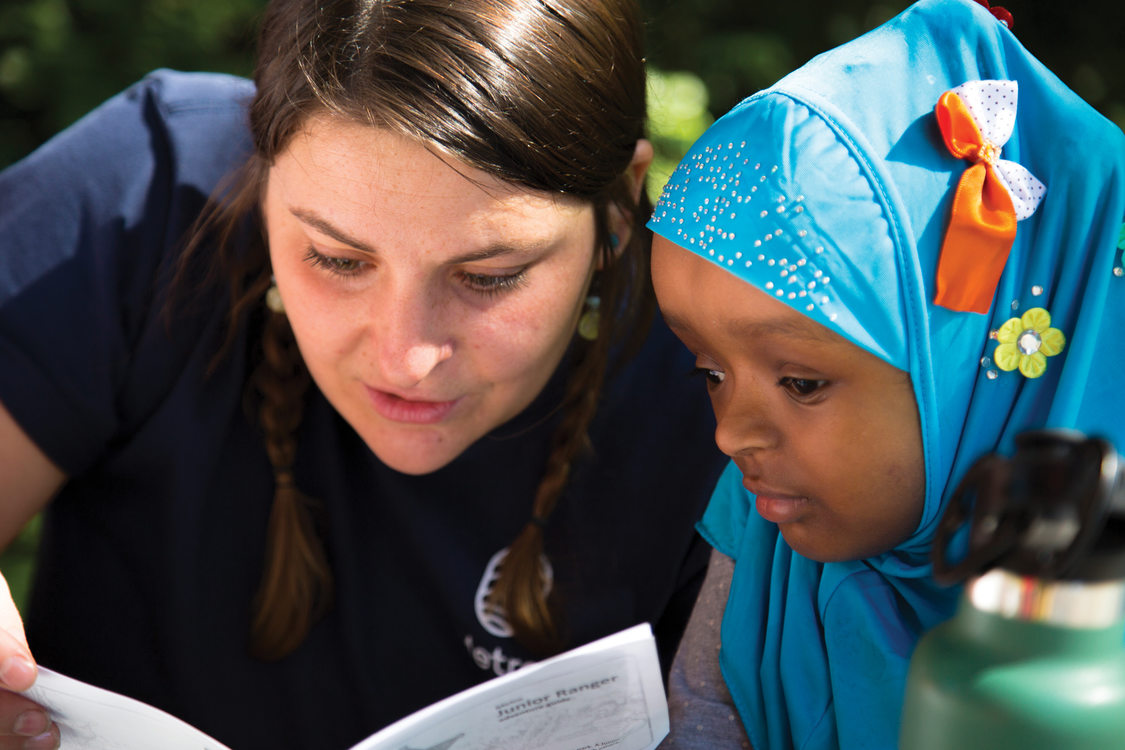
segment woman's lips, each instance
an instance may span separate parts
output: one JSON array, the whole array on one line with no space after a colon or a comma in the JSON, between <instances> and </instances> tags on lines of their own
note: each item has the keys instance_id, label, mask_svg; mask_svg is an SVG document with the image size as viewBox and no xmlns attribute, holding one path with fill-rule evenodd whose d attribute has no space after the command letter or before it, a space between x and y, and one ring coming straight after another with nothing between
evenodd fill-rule
<instances>
[{"instance_id":1,"label":"woman's lips","mask_svg":"<svg viewBox=\"0 0 1125 750\"><path fill-rule=\"evenodd\" d=\"M396 422L411 424L435 424L446 418L458 402L458 400L442 401L414 400L407 399L388 392L368 387L376 412L385 419Z\"/></svg>"}]
</instances>

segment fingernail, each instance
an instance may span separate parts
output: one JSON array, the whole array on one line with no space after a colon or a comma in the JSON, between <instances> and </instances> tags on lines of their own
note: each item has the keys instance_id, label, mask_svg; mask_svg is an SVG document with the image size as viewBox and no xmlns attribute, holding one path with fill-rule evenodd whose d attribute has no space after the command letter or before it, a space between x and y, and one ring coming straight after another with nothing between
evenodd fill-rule
<instances>
[{"instance_id":1,"label":"fingernail","mask_svg":"<svg viewBox=\"0 0 1125 750\"><path fill-rule=\"evenodd\" d=\"M23 745L24 750L56 750L61 746L60 738L57 732L50 730L38 736L26 740Z\"/></svg>"},{"instance_id":2,"label":"fingernail","mask_svg":"<svg viewBox=\"0 0 1125 750\"><path fill-rule=\"evenodd\" d=\"M16 719L13 726L13 732L17 735L35 738L48 730L50 726L50 721L45 712L38 710L29 710L20 714Z\"/></svg>"},{"instance_id":3,"label":"fingernail","mask_svg":"<svg viewBox=\"0 0 1125 750\"><path fill-rule=\"evenodd\" d=\"M22 656L10 656L0 664L0 683L12 689L18 690L25 689L35 682L36 668L30 660Z\"/></svg>"}]
</instances>

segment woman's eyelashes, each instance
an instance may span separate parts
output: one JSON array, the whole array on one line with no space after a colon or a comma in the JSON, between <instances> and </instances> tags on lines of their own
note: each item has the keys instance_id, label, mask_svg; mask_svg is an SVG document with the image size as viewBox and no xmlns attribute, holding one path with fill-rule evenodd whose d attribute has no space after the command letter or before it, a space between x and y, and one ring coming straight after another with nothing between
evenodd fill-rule
<instances>
[{"instance_id":1,"label":"woman's eyelashes","mask_svg":"<svg viewBox=\"0 0 1125 750\"><path fill-rule=\"evenodd\" d=\"M506 274L489 274L461 272L460 277L465 286L471 290L486 297L490 297L517 289L526 281L526 267L512 273Z\"/></svg>"},{"instance_id":2,"label":"woman's eyelashes","mask_svg":"<svg viewBox=\"0 0 1125 750\"><path fill-rule=\"evenodd\" d=\"M354 276L362 271L363 267L367 265L366 261L343 257L327 255L319 252L314 247L310 247L306 250L305 259L312 267L322 269L334 275L347 277Z\"/></svg>"},{"instance_id":3,"label":"woman's eyelashes","mask_svg":"<svg viewBox=\"0 0 1125 750\"><path fill-rule=\"evenodd\" d=\"M480 273L460 271L455 274L458 282L473 293L486 297L491 297L514 290L523 285L527 277L527 267L509 273ZM322 269L335 276L352 277L361 273L372 265L366 260L330 255L320 252L311 246L306 251L305 259L312 267Z\"/></svg>"}]
</instances>

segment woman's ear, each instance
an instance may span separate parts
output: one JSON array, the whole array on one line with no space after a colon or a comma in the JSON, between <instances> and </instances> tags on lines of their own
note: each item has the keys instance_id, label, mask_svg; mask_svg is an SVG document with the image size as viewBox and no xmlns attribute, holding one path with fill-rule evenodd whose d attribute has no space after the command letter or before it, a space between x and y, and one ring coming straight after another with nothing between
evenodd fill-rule
<instances>
[{"instance_id":1,"label":"woman's ear","mask_svg":"<svg viewBox=\"0 0 1125 750\"><path fill-rule=\"evenodd\" d=\"M639 139L636 144L633 157L626 171L630 181L630 187L634 201L639 201L641 193L644 187L644 178L654 158L654 147L648 139Z\"/></svg>"},{"instance_id":2,"label":"woman's ear","mask_svg":"<svg viewBox=\"0 0 1125 750\"><path fill-rule=\"evenodd\" d=\"M636 144L633 157L626 170L626 177L634 204L639 202L645 183L645 177L654 157L654 150L651 142L646 139L639 139ZM633 217L631 212L625 212L619 204L611 203L608 207L608 221L611 237L616 238L614 246L615 255L619 255L628 244L633 230ZM604 264L600 260L597 267L600 271Z\"/></svg>"}]
</instances>

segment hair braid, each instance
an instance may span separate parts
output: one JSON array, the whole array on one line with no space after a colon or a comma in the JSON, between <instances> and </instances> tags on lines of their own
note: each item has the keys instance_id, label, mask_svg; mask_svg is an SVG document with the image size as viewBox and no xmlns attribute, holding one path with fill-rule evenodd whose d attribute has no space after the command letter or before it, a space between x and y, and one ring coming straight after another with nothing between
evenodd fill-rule
<instances>
[{"instance_id":1,"label":"hair braid","mask_svg":"<svg viewBox=\"0 0 1125 750\"><path fill-rule=\"evenodd\" d=\"M493 601L503 609L518 641L537 654L546 655L560 650L565 639L549 603L541 558L544 552L544 528L568 482L573 464L590 446L588 428L596 413L614 344L625 342L626 357L637 346L651 314L651 306L639 301L650 299L647 264L648 234L637 219L646 215L647 201L643 199L633 213L632 248L626 250L626 263L619 265L615 273L605 273L600 280L603 316L596 339L584 347L569 378L563 401L563 418L554 433L544 473L536 492L532 508L532 517L510 545L492 592ZM608 238L606 207L604 203L595 209L598 236ZM609 243L603 239L602 263L612 264L617 260ZM613 311L626 311L616 320Z\"/></svg>"},{"instance_id":2,"label":"hair braid","mask_svg":"<svg viewBox=\"0 0 1125 750\"><path fill-rule=\"evenodd\" d=\"M555 431L544 474L537 489L532 508L532 517L511 544L493 589L493 597L505 612L518 640L536 653L545 654L557 651L560 646L561 636L547 600L543 566L540 561L544 550L544 524L554 510L569 478L573 462L589 445L587 428L597 408L608 354L607 347L597 345L602 340L600 335L599 340L592 345L569 380L564 403L563 419Z\"/></svg>"},{"instance_id":3,"label":"hair braid","mask_svg":"<svg viewBox=\"0 0 1125 750\"><path fill-rule=\"evenodd\" d=\"M314 623L322 616L330 604L332 591L332 574L316 523L317 503L302 493L295 485L293 471L297 442L295 434L302 418L304 395L310 380L287 320L283 314L268 312L262 339L262 359L251 378L261 397L259 413L267 451L275 475L275 492L268 525L264 572L255 600L251 634L251 651L258 659L273 660L286 656L301 643Z\"/></svg>"}]
</instances>

